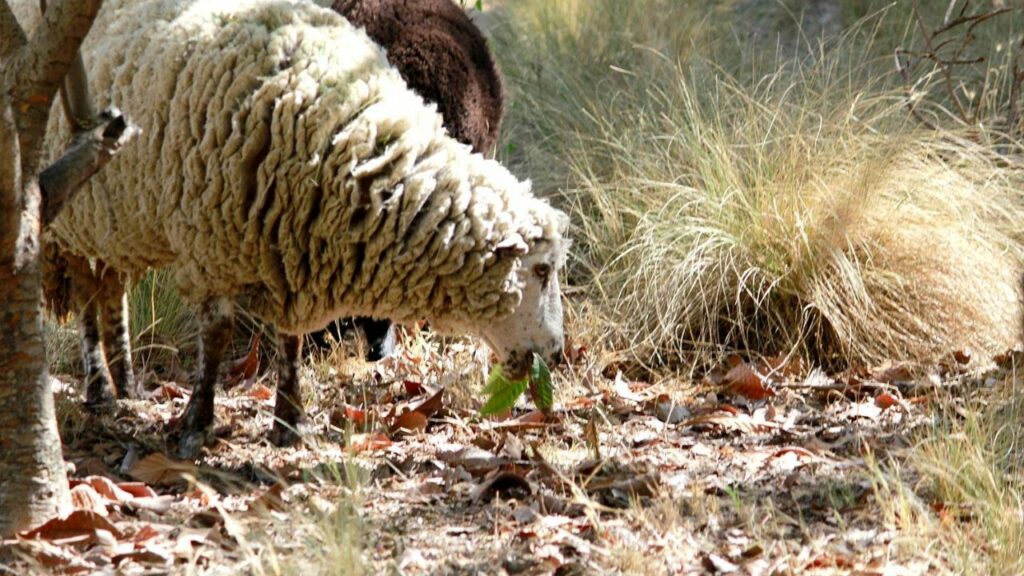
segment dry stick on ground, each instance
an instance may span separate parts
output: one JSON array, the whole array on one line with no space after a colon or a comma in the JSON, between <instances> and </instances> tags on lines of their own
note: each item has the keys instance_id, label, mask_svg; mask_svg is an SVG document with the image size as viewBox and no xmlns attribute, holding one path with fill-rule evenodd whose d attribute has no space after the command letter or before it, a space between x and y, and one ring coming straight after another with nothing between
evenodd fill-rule
<instances>
[{"instance_id":1,"label":"dry stick on ground","mask_svg":"<svg viewBox=\"0 0 1024 576\"><path fill-rule=\"evenodd\" d=\"M975 123L980 114L980 109L970 111L957 94L953 71L955 67L983 63L985 57L965 58L964 54L975 38L973 33L978 26L996 17L1013 11L1013 8L1002 8L979 14L968 15L967 11L970 5L970 0L964 0L955 18L952 16L959 0L951 0L945 15L943 25L933 30L929 29L924 22L918 1L913 0L913 12L916 24L922 36L923 50L910 50L899 47L895 50L895 65L902 79L908 108L911 115L929 129L936 129L936 125L921 114L914 99L909 59L926 60L932 62L941 76L948 95L955 108L956 114L963 123L969 126ZM938 41L938 37L961 27L965 27L961 36ZM959 41L950 57L945 58L940 55L940 51L957 41ZM982 96L978 99L980 107L985 100Z\"/></svg>"},{"instance_id":2,"label":"dry stick on ground","mask_svg":"<svg viewBox=\"0 0 1024 576\"><path fill-rule=\"evenodd\" d=\"M52 221L83 182L105 164L119 148L138 132L118 114L110 114L90 124L88 131L76 130L69 151L51 168L42 170L45 133L54 96L63 82L101 5L101 0L55 0L47 7L37 29L27 37L6 0L0 1L0 511L0 537L38 524L69 509L70 500L45 355L40 262L40 237L46 222ZM87 98L83 73L70 78L68 100Z\"/></svg>"}]
</instances>

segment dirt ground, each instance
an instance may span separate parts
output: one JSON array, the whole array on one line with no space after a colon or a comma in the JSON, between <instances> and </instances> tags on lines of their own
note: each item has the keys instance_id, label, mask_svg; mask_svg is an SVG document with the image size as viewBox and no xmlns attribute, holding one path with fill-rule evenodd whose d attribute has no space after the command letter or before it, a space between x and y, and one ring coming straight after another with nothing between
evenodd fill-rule
<instances>
[{"instance_id":1,"label":"dirt ground","mask_svg":"<svg viewBox=\"0 0 1024 576\"><path fill-rule=\"evenodd\" d=\"M524 400L504 419L480 419L474 383L483 382L483 356L471 342L440 344L421 340L376 365L355 361L340 353L314 361L306 374L308 423L303 446L277 449L264 439L272 423L272 375L241 358L229 380L239 384L218 398L216 438L199 464L173 460L174 419L188 400L187 386L149 378L147 399L120 401L112 415L85 415L77 405L81 398L72 384L60 386L58 405L77 509L70 518L2 543L0 573L223 574L227 573L550 574L925 574L932 569L925 552L903 544L878 497L879 463L900 456L918 427L930 421L935 400L999 382L1006 374L999 366L968 372L957 364L917 372L898 365L831 375L805 368L800 360L731 358L721 369L698 378L656 377L635 366L603 362L584 347L571 348L572 364L556 371L556 408L546 417Z\"/></svg>"}]
</instances>

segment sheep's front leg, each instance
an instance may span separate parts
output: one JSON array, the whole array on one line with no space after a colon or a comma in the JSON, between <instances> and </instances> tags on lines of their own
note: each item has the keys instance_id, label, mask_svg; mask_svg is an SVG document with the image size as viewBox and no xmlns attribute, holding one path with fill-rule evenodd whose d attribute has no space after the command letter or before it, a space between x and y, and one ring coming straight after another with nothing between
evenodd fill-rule
<instances>
[{"instance_id":1,"label":"sheep's front leg","mask_svg":"<svg viewBox=\"0 0 1024 576\"><path fill-rule=\"evenodd\" d=\"M394 329L390 320L385 319L381 320L368 317L357 317L353 319L354 325L361 328L366 339L368 347L366 357L367 361L377 361L393 353L395 346L395 340Z\"/></svg>"},{"instance_id":2,"label":"sheep's front leg","mask_svg":"<svg viewBox=\"0 0 1024 576\"><path fill-rule=\"evenodd\" d=\"M302 336L277 333L278 351L278 379L275 409L275 420L271 436L272 442L278 446L293 445L300 437L299 426L306 419L301 399L299 372L301 358Z\"/></svg>"},{"instance_id":3,"label":"sheep's front leg","mask_svg":"<svg viewBox=\"0 0 1024 576\"><path fill-rule=\"evenodd\" d=\"M118 275L112 272L107 272L101 276L101 297L99 303L102 338L107 365L119 398L131 398L137 395L136 383L132 362L130 336L128 322L128 297L125 284Z\"/></svg>"},{"instance_id":4,"label":"sheep's front leg","mask_svg":"<svg viewBox=\"0 0 1024 576\"><path fill-rule=\"evenodd\" d=\"M199 379L194 385L189 403L181 420L181 436L178 449L179 456L186 459L194 459L198 457L214 420L214 399L218 370L231 339L234 325L234 303L226 299L214 299L206 302L200 307L198 318L200 325L201 349Z\"/></svg>"}]
</instances>

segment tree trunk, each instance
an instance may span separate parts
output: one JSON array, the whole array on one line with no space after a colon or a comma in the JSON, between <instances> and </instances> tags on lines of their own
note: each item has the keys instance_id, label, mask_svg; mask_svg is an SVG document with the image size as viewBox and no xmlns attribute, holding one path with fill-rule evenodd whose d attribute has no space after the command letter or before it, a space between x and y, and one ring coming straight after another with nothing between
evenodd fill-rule
<instances>
[{"instance_id":1,"label":"tree trunk","mask_svg":"<svg viewBox=\"0 0 1024 576\"><path fill-rule=\"evenodd\" d=\"M100 7L101 0L49 0L38 28L25 35L7 0L0 0L0 538L35 526L72 509L45 354L40 244L43 227L54 219L79 188L93 174L139 131L114 110L95 117L85 83L84 71L78 51ZM69 151L45 171L40 165L46 126L55 94L61 85L65 88L63 101L74 131ZM71 67L73 71L66 85L64 79Z\"/></svg>"},{"instance_id":2,"label":"tree trunk","mask_svg":"<svg viewBox=\"0 0 1024 576\"><path fill-rule=\"evenodd\" d=\"M6 257L0 263L0 300L7 304L0 309L0 452L0 535L7 535L17 530L38 525L48 519L66 513L71 504L45 355L39 262L37 255L18 268Z\"/></svg>"},{"instance_id":3,"label":"tree trunk","mask_svg":"<svg viewBox=\"0 0 1024 576\"><path fill-rule=\"evenodd\" d=\"M24 179L20 177L20 162L12 112L5 98L0 98L0 245L0 389L0 535L8 535L17 530L37 525L70 509L71 504L45 356L39 250L41 195L36 178Z\"/></svg>"}]
</instances>

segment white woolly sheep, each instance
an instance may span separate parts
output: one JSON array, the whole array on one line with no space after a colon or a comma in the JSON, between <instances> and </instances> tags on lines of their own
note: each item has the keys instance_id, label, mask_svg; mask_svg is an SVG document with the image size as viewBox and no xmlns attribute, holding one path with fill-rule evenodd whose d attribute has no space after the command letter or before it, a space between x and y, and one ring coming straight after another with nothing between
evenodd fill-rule
<instances>
[{"instance_id":1,"label":"white woolly sheep","mask_svg":"<svg viewBox=\"0 0 1024 576\"><path fill-rule=\"evenodd\" d=\"M445 135L440 116L408 88L368 36L329 10L297 0L106 0L83 51L95 96L117 104L145 131L142 136L90 181L54 223L50 234L67 258L75 301L84 306L83 319L99 310L104 324L121 321L116 312L123 309L123 278L135 278L151 268L169 269L183 298L197 307L201 324L201 374L185 413L179 452L195 457L213 420L213 398L217 369L228 343L236 303L277 329L280 361L274 442L289 443L303 414L298 389L299 336L343 315L366 315L404 322L425 319L437 330L481 335L513 375L524 374L535 353L556 362L564 342L558 273L566 255L566 216L538 198L496 162L487 160ZM93 402L113 394L109 375L93 372L99 382L88 389ZM88 258L96 259L92 279L83 279ZM54 143L64 141L58 119L51 131ZM90 287L117 284L120 290Z\"/></svg>"}]
</instances>

